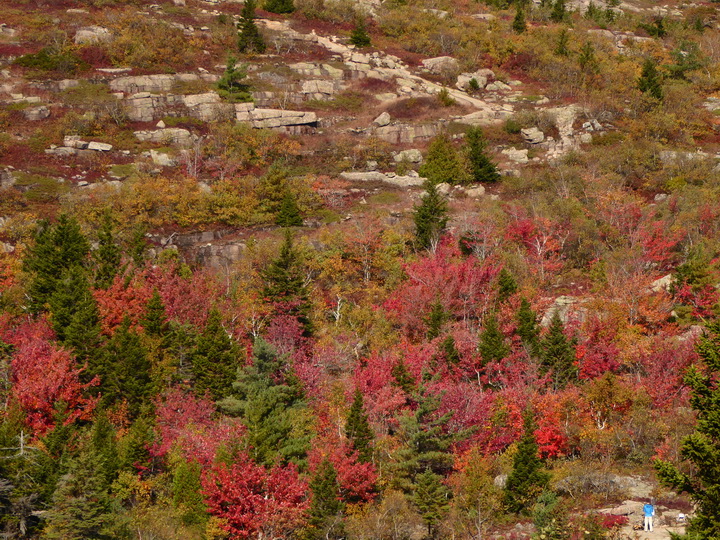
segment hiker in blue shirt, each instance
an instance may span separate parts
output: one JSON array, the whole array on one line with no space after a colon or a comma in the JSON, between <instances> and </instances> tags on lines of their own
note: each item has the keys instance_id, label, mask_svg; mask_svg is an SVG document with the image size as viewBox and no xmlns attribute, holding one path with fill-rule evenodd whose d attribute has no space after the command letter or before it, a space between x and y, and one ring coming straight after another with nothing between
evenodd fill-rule
<instances>
[{"instance_id":1,"label":"hiker in blue shirt","mask_svg":"<svg viewBox=\"0 0 720 540\"><path fill-rule=\"evenodd\" d=\"M644 531L653 532L653 525L654 507L652 501L645 504L643 508L644 518Z\"/></svg>"}]
</instances>

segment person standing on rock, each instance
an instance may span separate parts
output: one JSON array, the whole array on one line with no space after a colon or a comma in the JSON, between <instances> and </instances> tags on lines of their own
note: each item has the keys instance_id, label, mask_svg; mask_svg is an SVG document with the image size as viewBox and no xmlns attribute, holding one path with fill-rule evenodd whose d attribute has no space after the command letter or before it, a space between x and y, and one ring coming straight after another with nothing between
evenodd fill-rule
<instances>
[{"instance_id":1,"label":"person standing on rock","mask_svg":"<svg viewBox=\"0 0 720 540\"><path fill-rule=\"evenodd\" d=\"M653 532L653 527L654 507L651 501L645 504L643 508L644 516L644 531Z\"/></svg>"}]
</instances>

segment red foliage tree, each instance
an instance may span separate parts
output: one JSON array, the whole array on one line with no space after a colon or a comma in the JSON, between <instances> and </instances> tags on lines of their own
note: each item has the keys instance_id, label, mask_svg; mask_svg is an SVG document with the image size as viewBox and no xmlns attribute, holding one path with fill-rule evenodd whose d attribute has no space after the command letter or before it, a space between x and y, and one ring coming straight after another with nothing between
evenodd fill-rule
<instances>
[{"instance_id":1,"label":"red foliage tree","mask_svg":"<svg viewBox=\"0 0 720 540\"><path fill-rule=\"evenodd\" d=\"M279 538L286 537L301 526L308 503L306 495L308 489L306 481L300 478L294 465L273 468L269 471L253 462L246 454L241 454L231 466L223 464L216 465L203 476L202 482L206 505L210 514L221 518L221 526L234 538Z\"/></svg>"}]
</instances>

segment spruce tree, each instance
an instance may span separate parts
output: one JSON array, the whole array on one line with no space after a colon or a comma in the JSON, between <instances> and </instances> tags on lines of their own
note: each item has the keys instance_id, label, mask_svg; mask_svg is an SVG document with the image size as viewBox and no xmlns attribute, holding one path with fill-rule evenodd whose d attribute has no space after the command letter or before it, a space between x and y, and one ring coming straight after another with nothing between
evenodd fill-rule
<instances>
[{"instance_id":1,"label":"spruce tree","mask_svg":"<svg viewBox=\"0 0 720 540\"><path fill-rule=\"evenodd\" d=\"M547 332L540 344L541 370L544 372L552 371L552 375L555 388L564 388L570 381L577 379L577 368L575 364L575 349L571 340L567 338L564 332L564 326L558 312L555 311Z\"/></svg>"},{"instance_id":2,"label":"spruce tree","mask_svg":"<svg viewBox=\"0 0 720 540\"><path fill-rule=\"evenodd\" d=\"M115 242L113 221L109 213L105 213L102 224L98 234L98 247L94 254L96 265L94 284L96 288L107 289L112 283L120 268L121 258L120 246Z\"/></svg>"},{"instance_id":3,"label":"spruce tree","mask_svg":"<svg viewBox=\"0 0 720 540\"><path fill-rule=\"evenodd\" d=\"M403 390L406 394L411 395L415 393L416 389L416 384L415 380L409 372L406 365L401 358L393 367L391 370L391 374L393 377L393 384Z\"/></svg>"},{"instance_id":4,"label":"spruce tree","mask_svg":"<svg viewBox=\"0 0 720 540\"><path fill-rule=\"evenodd\" d=\"M518 4L516 8L516 12L515 16L513 20L512 27L513 31L517 34L521 34L527 31L527 25L525 17L524 8L521 4Z\"/></svg>"},{"instance_id":5,"label":"spruce tree","mask_svg":"<svg viewBox=\"0 0 720 540\"><path fill-rule=\"evenodd\" d=\"M238 40L238 50L242 53L264 53L266 49L264 41L255 23L255 14L256 4L255 0L246 0L241 11L241 18L237 26L239 31Z\"/></svg>"},{"instance_id":6,"label":"spruce tree","mask_svg":"<svg viewBox=\"0 0 720 540\"><path fill-rule=\"evenodd\" d=\"M168 323L164 304L158 290L154 289L151 297L146 306L145 313L140 322L146 335L157 337L164 335L168 330Z\"/></svg>"},{"instance_id":7,"label":"spruce tree","mask_svg":"<svg viewBox=\"0 0 720 540\"><path fill-rule=\"evenodd\" d=\"M442 342L440 346L440 350L442 351L444 358L447 363L451 365L458 365L461 359L459 351L457 350L455 341L452 335L448 335Z\"/></svg>"},{"instance_id":8,"label":"spruce tree","mask_svg":"<svg viewBox=\"0 0 720 540\"><path fill-rule=\"evenodd\" d=\"M435 529L437 525L448 512L450 508L449 500L450 498L450 491L442 482L443 478L439 475L434 473L428 469L416 477L415 490L412 497L413 501L428 529L427 530L428 537L435 538Z\"/></svg>"},{"instance_id":9,"label":"spruce tree","mask_svg":"<svg viewBox=\"0 0 720 540\"><path fill-rule=\"evenodd\" d=\"M116 478L120 465L115 430L105 414L101 413L95 420L91 436L91 445L98 459L99 473L102 480L102 485L104 489L109 489Z\"/></svg>"},{"instance_id":10,"label":"spruce tree","mask_svg":"<svg viewBox=\"0 0 720 540\"><path fill-rule=\"evenodd\" d=\"M553 5L553 7L550 16L551 21L558 23L563 22L567 16L566 8L565 4L565 0L556 0Z\"/></svg>"},{"instance_id":11,"label":"spruce tree","mask_svg":"<svg viewBox=\"0 0 720 540\"><path fill-rule=\"evenodd\" d=\"M231 103L235 103L252 102L253 100L249 90L249 86L241 82L246 76L245 66L238 68L236 65L237 59L233 56L229 56L226 65L226 69L216 83L217 92L220 97Z\"/></svg>"},{"instance_id":12,"label":"spruce tree","mask_svg":"<svg viewBox=\"0 0 720 540\"><path fill-rule=\"evenodd\" d=\"M208 392L212 400L219 400L229 395L232 389L232 385L240 359L240 349L229 335L222 323L222 317L218 309L210 309L205 328L197 339L196 345L191 355L192 370L195 392L201 396Z\"/></svg>"},{"instance_id":13,"label":"spruce tree","mask_svg":"<svg viewBox=\"0 0 720 540\"><path fill-rule=\"evenodd\" d=\"M98 369L101 380L101 390L103 394L103 404L109 405L122 400L126 400L131 418L137 417L150 396L152 388L150 372L151 368L146 349L142 344L139 335L132 329L130 319L126 317L111 339L107 343L100 356L100 364Z\"/></svg>"},{"instance_id":14,"label":"spruce tree","mask_svg":"<svg viewBox=\"0 0 720 540\"><path fill-rule=\"evenodd\" d=\"M181 520L185 525L190 525L203 523L207 519L206 510L202 493L201 474L202 470L200 464L194 460L188 461L179 457L179 461L175 467L173 474L172 490L173 504L179 511Z\"/></svg>"},{"instance_id":15,"label":"spruce tree","mask_svg":"<svg viewBox=\"0 0 720 540\"><path fill-rule=\"evenodd\" d=\"M540 333L537 321L537 315L532 309L530 302L526 299L522 298L521 303L516 316L516 321L517 325L516 330L517 335L521 338L523 344L529 356L534 357L539 356L539 337Z\"/></svg>"},{"instance_id":16,"label":"spruce tree","mask_svg":"<svg viewBox=\"0 0 720 540\"><path fill-rule=\"evenodd\" d=\"M264 7L266 11L273 13L279 14L283 14L292 13L295 9L294 5L293 0L266 0Z\"/></svg>"},{"instance_id":17,"label":"spruce tree","mask_svg":"<svg viewBox=\"0 0 720 540\"><path fill-rule=\"evenodd\" d=\"M427 178L429 183L433 184L446 183L453 185L460 184L465 184L468 179L458 152L449 136L445 133L441 133L432 139L429 145L424 164L420 167L419 172L420 175Z\"/></svg>"},{"instance_id":18,"label":"spruce tree","mask_svg":"<svg viewBox=\"0 0 720 540\"><path fill-rule=\"evenodd\" d=\"M424 320L427 327L426 336L428 340L432 340L440 335L443 325L447 322L448 316L439 300L436 300L430 307L430 312Z\"/></svg>"},{"instance_id":19,"label":"spruce tree","mask_svg":"<svg viewBox=\"0 0 720 540\"><path fill-rule=\"evenodd\" d=\"M337 471L331 462L325 457L318 467L310 482L311 501L308 520L310 528L308 538L327 539L344 538L342 523L342 513L344 509L344 505L339 496L339 486L337 478Z\"/></svg>"},{"instance_id":20,"label":"spruce tree","mask_svg":"<svg viewBox=\"0 0 720 540\"><path fill-rule=\"evenodd\" d=\"M662 101L663 97L662 84L661 77L652 59L649 58L644 61L641 75L638 81L638 87L640 91L658 101Z\"/></svg>"},{"instance_id":21,"label":"spruce tree","mask_svg":"<svg viewBox=\"0 0 720 540\"><path fill-rule=\"evenodd\" d=\"M499 361L508 356L510 349L505 343L505 338L500 329L496 313L491 313L485 317L483 332L480 335L478 350L482 358L483 364L487 365L490 362Z\"/></svg>"},{"instance_id":22,"label":"spruce tree","mask_svg":"<svg viewBox=\"0 0 720 540\"><path fill-rule=\"evenodd\" d=\"M350 43L354 45L359 48L367 47L371 45L371 39L367 31L364 19L360 18L356 23L356 24L350 35Z\"/></svg>"},{"instance_id":23,"label":"spruce tree","mask_svg":"<svg viewBox=\"0 0 720 540\"><path fill-rule=\"evenodd\" d=\"M367 463L372 461L372 442L374 438L374 434L372 429L369 424L367 415L364 411L363 395L359 389L355 391L353 402L347 417L345 427L345 433L354 450L358 452L358 462Z\"/></svg>"},{"instance_id":24,"label":"spruce tree","mask_svg":"<svg viewBox=\"0 0 720 540\"><path fill-rule=\"evenodd\" d=\"M569 33L567 28L563 28L558 35L558 40L556 46L554 50L554 54L558 56L562 56L566 57L570 55L569 42Z\"/></svg>"},{"instance_id":25,"label":"spruce tree","mask_svg":"<svg viewBox=\"0 0 720 540\"><path fill-rule=\"evenodd\" d=\"M90 249L90 244L81 231L78 222L73 218L61 213L56 225L51 225L46 221L42 221L35 236L35 243L28 251L23 263L23 270L32 276L28 289L31 311L37 313L44 310L51 297L55 291L65 271L76 266L85 267Z\"/></svg>"},{"instance_id":26,"label":"spruce tree","mask_svg":"<svg viewBox=\"0 0 720 540\"><path fill-rule=\"evenodd\" d=\"M221 410L228 414L242 417L247 428L246 440L250 448L250 454L256 462L269 466L279 461L283 463L293 462L299 465L304 465L310 439L307 408L301 386L286 357L279 355L273 347L259 337L254 344L252 363L238 369L236 381L232 385L232 394L218 403Z\"/></svg>"},{"instance_id":27,"label":"spruce tree","mask_svg":"<svg viewBox=\"0 0 720 540\"><path fill-rule=\"evenodd\" d=\"M478 183L482 182L489 183L500 181L500 175L496 166L486 154L486 150L487 144L481 127L470 127L466 133L465 138L468 159L472 181Z\"/></svg>"},{"instance_id":28,"label":"spruce tree","mask_svg":"<svg viewBox=\"0 0 720 540\"><path fill-rule=\"evenodd\" d=\"M595 54L595 50L591 42L587 41L582 47L578 59L579 66L584 73L596 73L599 68L597 59Z\"/></svg>"},{"instance_id":29,"label":"spruce tree","mask_svg":"<svg viewBox=\"0 0 720 540\"><path fill-rule=\"evenodd\" d=\"M696 506L686 528L686 535L679 538L710 540L720 538L720 500L718 496L720 489L720 387L717 383L717 378L720 371L720 319L707 324L704 332L697 342L696 349L700 359L700 365L691 367L686 373L685 382L690 388L690 404L697 414L697 424L694 432L682 440L680 456L690 469L681 470L676 465L666 461L658 460L654 464L661 483L675 491L688 493Z\"/></svg>"},{"instance_id":30,"label":"spruce tree","mask_svg":"<svg viewBox=\"0 0 720 540\"><path fill-rule=\"evenodd\" d=\"M513 458L513 467L508 477L504 488L503 501L507 511L517 514L528 514L534 503L549 483L550 475L543 468L538 452L538 447L534 433L536 428L531 410L527 409L524 415L524 433L518 444L517 451Z\"/></svg>"},{"instance_id":31,"label":"spruce tree","mask_svg":"<svg viewBox=\"0 0 720 540\"><path fill-rule=\"evenodd\" d=\"M48 300L53 327L59 340L81 351L85 351L87 347L96 347L99 337L99 318L96 302L90 288L85 269L77 264L65 270L55 285L55 289Z\"/></svg>"},{"instance_id":32,"label":"spruce tree","mask_svg":"<svg viewBox=\"0 0 720 540\"><path fill-rule=\"evenodd\" d=\"M285 227L303 226L303 219L295 197L289 190L287 190L280 204L279 210L275 221L278 226Z\"/></svg>"},{"instance_id":33,"label":"spruce tree","mask_svg":"<svg viewBox=\"0 0 720 540\"><path fill-rule=\"evenodd\" d=\"M147 248L146 229L143 225L137 225L134 230L130 242L129 253L136 268L142 268L145 263L145 253Z\"/></svg>"},{"instance_id":34,"label":"spruce tree","mask_svg":"<svg viewBox=\"0 0 720 540\"><path fill-rule=\"evenodd\" d=\"M120 464L121 470L130 471L135 473L139 470L149 468L151 457L149 449L153 440L153 431L151 423L147 417L141 417L134 421L124 439L123 450L120 457Z\"/></svg>"},{"instance_id":35,"label":"spruce tree","mask_svg":"<svg viewBox=\"0 0 720 540\"><path fill-rule=\"evenodd\" d=\"M429 249L436 245L442 235L445 231L448 219L448 209L447 202L443 196L438 192L434 184L430 182L426 182L425 186L426 190L426 195L422 199L419 205L415 207L413 217L415 225L415 240L419 249Z\"/></svg>"},{"instance_id":36,"label":"spruce tree","mask_svg":"<svg viewBox=\"0 0 720 540\"><path fill-rule=\"evenodd\" d=\"M498 302L503 303L518 290L518 286L512 274L505 268L503 268L498 275Z\"/></svg>"},{"instance_id":37,"label":"spruce tree","mask_svg":"<svg viewBox=\"0 0 720 540\"><path fill-rule=\"evenodd\" d=\"M293 239L290 230L286 228L284 239L278 258L271 262L269 266L262 273L265 283L263 290L263 295L267 301L275 305L279 312L294 315L303 326L306 335L311 335L313 327L309 317L310 306L299 256L293 245Z\"/></svg>"}]
</instances>

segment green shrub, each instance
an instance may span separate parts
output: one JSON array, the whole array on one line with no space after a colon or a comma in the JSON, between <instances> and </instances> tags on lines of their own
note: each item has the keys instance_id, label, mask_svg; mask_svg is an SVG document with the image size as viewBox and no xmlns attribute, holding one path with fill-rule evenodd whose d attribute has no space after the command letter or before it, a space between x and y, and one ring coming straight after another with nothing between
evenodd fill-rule
<instances>
[{"instance_id":1,"label":"green shrub","mask_svg":"<svg viewBox=\"0 0 720 540\"><path fill-rule=\"evenodd\" d=\"M15 60L16 65L40 72L56 72L59 74L71 75L89 68L90 66L74 54L66 51L55 51L46 47L35 53L24 55Z\"/></svg>"}]
</instances>

